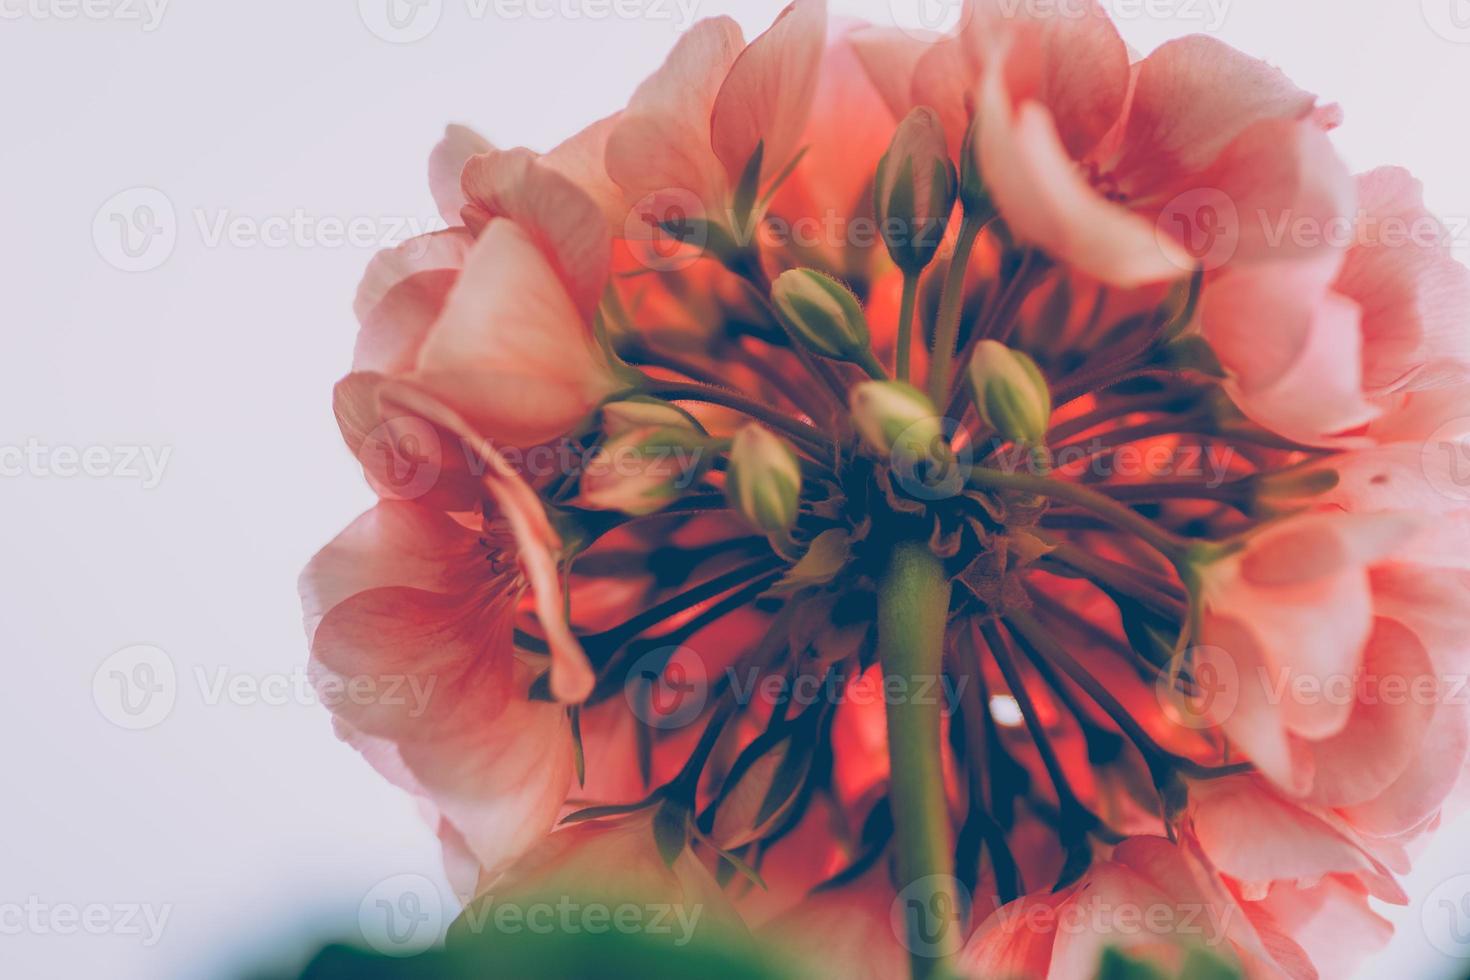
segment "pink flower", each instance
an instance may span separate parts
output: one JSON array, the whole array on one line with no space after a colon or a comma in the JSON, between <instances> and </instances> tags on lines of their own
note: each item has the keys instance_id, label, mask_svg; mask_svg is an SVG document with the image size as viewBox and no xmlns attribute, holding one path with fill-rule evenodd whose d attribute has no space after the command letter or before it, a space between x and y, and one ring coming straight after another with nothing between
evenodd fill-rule
<instances>
[{"instance_id":1,"label":"pink flower","mask_svg":"<svg viewBox=\"0 0 1470 980\"><path fill-rule=\"evenodd\" d=\"M1235 401L1253 418L1287 436L1315 445L1345 438L1386 413L1401 411L1405 397L1465 384L1470 378L1470 318L1470 271L1451 258L1445 228L1423 208L1420 185L1403 169L1383 168L1356 178L1360 210L1355 220L1315 230L1317 234L1351 235L1353 243L1340 261L1230 271L1206 288L1202 311L1201 328L1231 374ZM1316 392L1311 400L1297 396L1305 386Z\"/></svg>"},{"instance_id":2,"label":"pink flower","mask_svg":"<svg viewBox=\"0 0 1470 980\"><path fill-rule=\"evenodd\" d=\"M1390 935L1373 902L1403 903L1411 854L1453 809L1470 749L1470 717L1447 693L1470 656L1470 496L1463 492L1470 285L1408 175L1389 168L1351 179L1329 143L1338 114L1270 68L1205 37L1175 40L1136 62L1097 5L1052 18L994 0L967 3L958 32L926 42L900 31L828 22L821 0L798 0L750 44L727 17L697 23L622 109L542 155L451 127L430 158L430 191L449 227L374 258L356 300L362 332L334 404L344 438L381 501L315 558L302 580L315 679L342 736L421 803L471 904L458 928L484 927L497 902L656 902L702 917L720 943L754 941L796 972L1091 978L1105 954L1139 958L1171 975L1210 956L1249 978L1343 976ZM945 230L912 247L892 218ZM417 698L373 696L391 678Z\"/></svg>"}]
</instances>

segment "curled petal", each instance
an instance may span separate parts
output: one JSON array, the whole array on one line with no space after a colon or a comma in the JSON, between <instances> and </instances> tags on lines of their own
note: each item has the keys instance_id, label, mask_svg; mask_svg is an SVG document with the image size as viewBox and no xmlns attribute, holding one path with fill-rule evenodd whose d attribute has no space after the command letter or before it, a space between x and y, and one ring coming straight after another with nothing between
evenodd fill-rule
<instances>
[{"instance_id":1,"label":"curled petal","mask_svg":"<svg viewBox=\"0 0 1470 980\"><path fill-rule=\"evenodd\" d=\"M492 217L509 217L529 233L556 270L584 319L591 320L606 286L611 266L611 237L601 209L584 188L525 148L484 153L470 159L464 167L462 182L467 204L465 213L470 229L478 234Z\"/></svg>"},{"instance_id":2,"label":"curled petal","mask_svg":"<svg viewBox=\"0 0 1470 980\"><path fill-rule=\"evenodd\" d=\"M375 256L364 275L353 305L361 326L354 353L353 370L396 374L411 370L420 349L457 280L474 239L463 229L451 229L415 238Z\"/></svg>"},{"instance_id":3,"label":"curled petal","mask_svg":"<svg viewBox=\"0 0 1470 980\"><path fill-rule=\"evenodd\" d=\"M1018 238L1036 245L1111 285L1130 287L1179 279L1190 272L1195 262L1171 236L1159 234L1153 222L1126 207L1108 201L1089 185L1068 153L1048 111L1039 102L1024 102L1013 111L1001 75L992 70L986 79L979 137L981 168L999 211Z\"/></svg>"},{"instance_id":4,"label":"curled petal","mask_svg":"<svg viewBox=\"0 0 1470 980\"><path fill-rule=\"evenodd\" d=\"M476 433L515 446L532 446L565 433L618 387L612 372L558 274L525 232L512 221L496 221L481 235L467 259L465 270L422 348L413 380L461 413Z\"/></svg>"},{"instance_id":5,"label":"curled petal","mask_svg":"<svg viewBox=\"0 0 1470 980\"><path fill-rule=\"evenodd\" d=\"M441 215L450 226L462 225L461 212L467 202L461 187L461 176L465 163L474 156L491 151L494 147L490 142L469 128L458 125L449 125L444 137L431 153L429 164L429 180L431 192Z\"/></svg>"}]
</instances>

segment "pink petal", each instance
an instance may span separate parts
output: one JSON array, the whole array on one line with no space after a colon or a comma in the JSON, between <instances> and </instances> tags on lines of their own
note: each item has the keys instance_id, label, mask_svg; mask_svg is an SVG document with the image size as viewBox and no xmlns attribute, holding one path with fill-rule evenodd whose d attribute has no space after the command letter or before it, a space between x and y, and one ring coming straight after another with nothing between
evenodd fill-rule
<instances>
[{"instance_id":1,"label":"pink petal","mask_svg":"<svg viewBox=\"0 0 1470 980\"><path fill-rule=\"evenodd\" d=\"M1236 137L1258 121L1272 119L1302 120L1314 109L1315 97L1293 85L1282 72L1207 35L1193 35L1164 43L1141 62L1127 125L1124 155L1115 168L1128 186L1152 187L1172 181L1179 173L1197 173L1207 168Z\"/></svg>"},{"instance_id":2,"label":"pink petal","mask_svg":"<svg viewBox=\"0 0 1470 980\"><path fill-rule=\"evenodd\" d=\"M747 47L734 62L714 102L710 119L712 146L732 186L739 183L758 145L763 144L760 187L785 169L798 150L818 82L826 31L826 0L796 0L779 15L771 27Z\"/></svg>"},{"instance_id":3,"label":"pink petal","mask_svg":"<svg viewBox=\"0 0 1470 980\"><path fill-rule=\"evenodd\" d=\"M1336 287L1363 307L1364 368L1368 385L1379 390L1420 389L1470 381L1470 270L1452 258L1449 231L1424 208L1421 183L1400 168L1380 168L1356 179L1360 206L1364 215L1358 229L1358 243L1348 253Z\"/></svg>"},{"instance_id":4,"label":"pink petal","mask_svg":"<svg viewBox=\"0 0 1470 980\"><path fill-rule=\"evenodd\" d=\"M907 31L894 27L881 27L866 25L846 33L845 40L855 53L870 83L883 101L893 119L902 119L915 105L912 99L913 77L918 63L934 45L920 40Z\"/></svg>"},{"instance_id":5,"label":"pink petal","mask_svg":"<svg viewBox=\"0 0 1470 980\"><path fill-rule=\"evenodd\" d=\"M444 594L462 593L467 587L467 572L474 571L476 533L439 511L410 501L382 501L365 513L314 556L300 577L299 586L309 639L324 613L354 594L376 588L403 587Z\"/></svg>"},{"instance_id":6,"label":"pink petal","mask_svg":"<svg viewBox=\"0 0 1470 980\"><path fill-rule=\"evenodd\" d=\"M607 174L606 159L608 141L622 114L616 113L590 125L556 146L540 159L542 163L569 179L589 195L603 213L610 229L617 234L626 217L627 207L623 200L622 191Z\"/></svg>"},{"instance_id":7,"label":"pink petal","mask_svg":"<svg viewBox=\"0 0 1470 980\"><path fill-rule=\"evenodd\" d=\"M446 128L445 136L433 150L429 160L429 180L431 192L440 214L450 226L462 225L461 212L466 202L461 186L461 176L465 163L473 156L493 150L493 145L477 133L465 126L451 125Z\"/></svg>"},{"instance_id":8,"label":"pink petal","mask_svg":"<svg viewBox=\"0 0 1470 980\"><path fill-rule=\"evenodd\" d=\"M515 556L531 589L537 618L546 637L551 657L551 692L558 701L582 703L591 694L596 678L580 645L566 621L564 592L558 561L563 546L538 495L491 444L476 437L467 422L431 398L406 385L394 389L393 400L423 418L459 435L464 446L473 448L483 475L484 487L495 504L495 512L507 521L517 546Z\"/></svg>"},{"instance_id":9,"label":"pink petal","mask_svg":"<svg viewBox=\"0 0 1470 980\"><path fill-rule=\"evenodd\" d=\"M1286 884L1277 884L1259 905L1271 914L1275 921L1304 948L1324 978L1346 977L1354 974L1368 957L1382 949L1393 936L1393 925L1373 911L1364 892L1341 878L1329 877L1315 886L1303 888Z\"/></svg>"},{"instance_id":10,"label":"pink petal","mask_svg":"<svg viewBox=\"0 0 1470 980\"><path fill-rule=\"evenodd\" d=\"M661 68L638 88L609 135L606 153L606 173L621 189L630 208L650 195L677 193L698 200L708 215L723 216L729 187L723 170L710 145L710 118L718 92L744 43L739 26L726 16L701 21L681 37Z\"/></svg>"},{"instance_id":11,"label":"pink petal","mask_svg":"<svg viewBox=\"0 0 1470 980\"><path fill-rule=\"evenodd\" d=\"M1315 760L1315 772L1309 800L1321 806L1337 808L1370 802L1402 776L1420 751L1434 716L1438 684L1426 649L1408 629L1392 620L1378 619L1366 649L1360 675L1352 691L1357 700L1345 729L1329 739L1308 743L1307 749Z\"/></svg>"},{"instance_id":12,"label":"pink petal","mask_svg":"<svg viewBox=\"0 0 1470 980\"><path fill-rule=\"evenodd\" d=\"M1354 303L1328 290L1318 268L1307 262L1254 267L1226 273L1207 288L1201 309L1202 332L1230 374L1236 402L1249 417L1284 436L1315 444L1366 424L1380 412L1362 393L1359 310ZM1305 390L1314 392L1310 399L1300 397Z\"/></svg>"},{"instance_id":13,"label":"pink petal","mask_svg":"<svg viewBox=\"0 0 1470 980\"><path fill-rule=\"evenodd\" d=\"M371 261L360 284L354 305L361 327L354 354L353 370L401 373L411 369L424 340L439 315L457 278L474 239L463 229L452 229L418 237L377 254Z\"/></svg>"},{"instance_id":14,"label":"pink petal","mask_svg":"<svg viewBox=\"0 0 1470 980\"><path fill-rule=\"evenodd\" d=\"M1122 206L1106 201L1084 180L1075 161L1068 155L1050 115L1039 103L1025 102L1013 113L998 73L991 71L985 84L983 114L979 137L981 168L998 208L1017 238L1045 249L1049 253L1112 285L1131 287L1181 278L1193 268L1194 261L1171 237L1159 234L1152 222Z\"/></svg>"},{"instance_id":15,"label":"pink petal","mask_svg":"<svg viewBox=\"0 0 1470 980\"><path fill-rule=\"evenodd\" d=\"M420 353L414 380L462 413L475 432L514 446L533 446L565 433L618 387L616 380L556 271L517 224L502 220L493 222L473 247L459 282Z\"/></svg>"},{"instance_id":16,"label":"pink petal","mask_svg":"<svg viewBox=\"0 0 1470 980\"><path fill-rule=\"evenodd\" d=\"M1356 842L1325 819L1275 793L1256 777L1238 776L1196 783L1191 786L1193 826L1204 851L1219 870L1248 886L1263 886L1272 882L1315 881L1330 873L1359 874L1368 879L1387 878L1387 871Z\"/></svg>"},{"instance_id":17,"label":"pink petal","mask_svg":"<svg viewBox=\"0 0 1470 980\"><path fill-rule=\"evenodd\" d=\"M1209 167L1195 175L1181 175L1173 185L1158 185L1151 200L1162 205L1163 228L1177 234L1172 208L1161 204L1166 197L1187 207L1198 195L1207 194L1210 201L1226 201L1232 214L1224 215L1225 251L1221 258L1238 263L1289 260L1341 261L1355 206L1355 189L1349 173L1321 128L1312 121L1295 122L1281 119L1256 122L1235 138Z\"/></svg>"},{"instance_id":18,"label":"pink petal","mask_svg":"<svg viewBox=\"0 0 1470 980\"><path fill-rule=\"evenodd\" d=\"M527 231L553 265L584 319L590 320L602 298L611 269L611 241L609 228L596 201L574 181L541 161L532 151L521 148L505 151L491 151L472 158L465 166L462 179L472 231L479 232L490 218L502 216L510 218Z\"/></svg>"},{"instance_id":19,"label":"pink petal","mask_svg":"<svg viewBox=\"0 0 1470 980\"><path fill-rule=\"evenodd\" d=\"M1059 894L1040 893L1024 896L996 910L977 928L958 958L957 967L963 976L977 979L996 977L1046 977L1052 958L1052 947L1056 937L1057 909L1072 895L1070 891Z\"/></svg>"}]
</instances>

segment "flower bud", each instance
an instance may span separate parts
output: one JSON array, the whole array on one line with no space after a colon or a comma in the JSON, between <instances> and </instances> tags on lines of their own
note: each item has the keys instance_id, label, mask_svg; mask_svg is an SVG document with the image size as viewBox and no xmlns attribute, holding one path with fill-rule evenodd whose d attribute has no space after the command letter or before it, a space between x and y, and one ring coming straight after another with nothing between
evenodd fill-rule
<instances>
[{"instance_id":1,"label":"flower bud","mask_svg":"<svg viewBox=\"0 0 1470 980\"><path fill-rule=\"evenodd\" d=\"M899 126L888 149L879 164L875 180L875 210L883 239L894 262L905 274L918 274L931 262L941 243L957 195L957 174L948 154L944 132L936 113L928 107L920 106L911 111Z\"/></svg>"},{"instance_id":2,"label":"flower bud","mask_svg":"<svg viewBox=\"0 0 1470 980\"><path fill-rule=\"evenodd\" d=\"M813 269L794 269L781 274L772 285L772 299L786 327L805 345L819 354L833 359L846 361L863 359L867 353L869 342L868 323L859 302L849 289L834 278Z\"/></svg>"},{"instance_id":3,"label":"flower bud","mask_svg":"<svg viewBox=\"0 0 1470 980\"><path fill-rule=\"evenodd\" d=\"M969 364L968 377L975 404L981 419L1003 438L1021 445L1036 446L1044 445L1052 410L1050 388L1032 357L992 340L984 340L978 345Z\"/></svg>"},{"instance_id":4,"label":"flower bud","mask_svg":"<svg viewBox=\"0 0 1470 980\"><path fill-rule=\"evenodd\" d=\"M586 458L581 481L581 503L590 509L618 511L635 517L656 513L698 482L708 467L708 439L692 427L644 426L630 429L605 441L597 451Z\"/></svg>"},{"instance_id":5,"label":"flower bud","mask_svg":"<svg viewBox=\"0 0 1470 980\"><path fill-rule=\"evenodd\" d=\"M902 382L874 382L861 383L852 389L850 404L853 419L859 433L867 444L884 458L901 455L917 460L947 457L948 451L938 413L927 396L912 386Z\"/></svg>"},{"instance_id":6,"label":"flower bud","mask_svg":"<svg viewBox=\"0 0 1470 980\"><path fill-rule=\"evenodd\" d=\"M994 214L995 208L984 182L979 162L979 119L977 115L967 129L961 146L959 176L959 197L966 215L973 218Z\"/></svg>"},{"instance_id":7,"label":"flower bud","mask_svg":"<svg viewBox=\"0 0 1470 980\"><path fill-rule=\"evenodd\" d=\"M752 527L766 534L785 534L795 525L799 511L802 476L799 461L787 443L761 426L751 424L740 429L733 439L725 492L731 505Z\"/></svg>"},{"instance_id":8,"label":"flower bud","mask_svg":"<svg viewBox=\"0 0 1470 980\"><path fill-rule=\"evenodd\" d=\"M603 432L609 438L614 438L635 429L655 427L688 428L697 431L702 431L697 421L686 411L668 402L655 398L636 396L631 398L608 403L602 407Z\"/></svg>"}]
</instances>

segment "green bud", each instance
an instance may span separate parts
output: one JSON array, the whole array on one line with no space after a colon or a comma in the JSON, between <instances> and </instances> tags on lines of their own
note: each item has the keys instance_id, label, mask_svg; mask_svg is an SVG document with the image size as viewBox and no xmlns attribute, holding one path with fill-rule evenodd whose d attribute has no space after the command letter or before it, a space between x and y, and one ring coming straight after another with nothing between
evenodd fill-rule
<instances>
[{"instance_id":1,"label":"green bud","mask_svg":"<svg viewBox=\"0 0 1470 980\"><path fill-rule=\"evenodd\" d=\"M700 432L704 431L695 418L683 409L660 399L643 396L634 397L609 403L602 407L603 432L609 438L614 438L635 429L656 427L687 428Z\"/></svg>"},{"instance_id":2,"label":"green bud","mask_svg":"<svg viewBox=\"0 0 1470 980\"><path fill-rule=\"evenodd\" d=\"M1044 445L1052 410L1050 390L1044 377L1032 358L993 340L983 340L975 349L968 368L968 378L975 404L981 419L1003 438L1021 445L1034 446Z\"/></svg>"},{"instance_id":3,"label":"green bud","mask_svg":"<svg viewBox=\"0 0 1470 980\"><path fill-rule=\"evenodd\" d=\"M949 452L937 411L926 395L907 383L870 381L858 385L851 390L850 406L855 427L869 447L885 458L900 454L915 459L939 459L949 457Z\"/></svg>"},{"instance_id":4,"label":"green bud","mask_svg":"<svg viewBox=\"0 0 1470 980\"><path fill-rule=\"evenodd\" d=\"M847 361L862 360L868 356L869 338L868 325L860 303L850 290L839 281L819 271L804 268L786 271L772 285L772 298L778 313L791 333L810 349L828 358Z\"/></svg>"},{"instance_id":5,"label":"green bud","mask_svg":"<svg viewBox=\"0 0 1470 980\"><path fill-rule=\"evenodd\" d=\"M752 424L741 428L733 438L726 484L726 495L732 507L754 528L765 534L786 534L795 525L799 512L802 477L800 465L795 453L785 441L760 426Z\"/></svg>"},{"instance_id":6,"label":"green bud","mask_svg":"<svg viewBox=\"0 0 1470 980\"><path fill-rule=\"evenodd\" d=\"M915 275L927 267L939 249L958 191L956 170L948 155L944 132L937 114L928 107L920 106L911 111L899 126L888 149L879 164L875 179L875 209L881 233L893 261L905 273Z\"/></svg>"}]
</instances>

